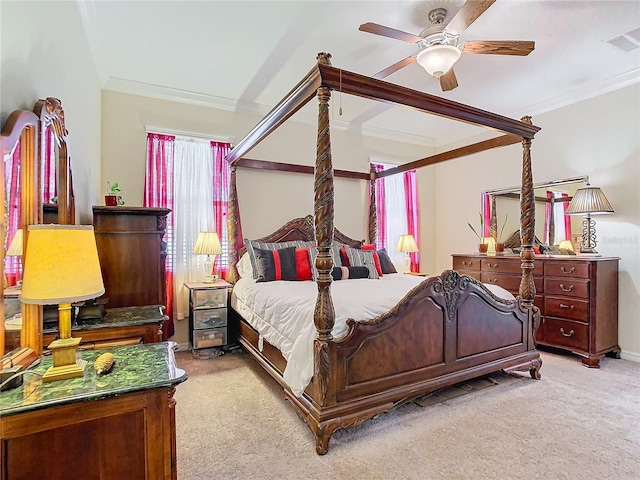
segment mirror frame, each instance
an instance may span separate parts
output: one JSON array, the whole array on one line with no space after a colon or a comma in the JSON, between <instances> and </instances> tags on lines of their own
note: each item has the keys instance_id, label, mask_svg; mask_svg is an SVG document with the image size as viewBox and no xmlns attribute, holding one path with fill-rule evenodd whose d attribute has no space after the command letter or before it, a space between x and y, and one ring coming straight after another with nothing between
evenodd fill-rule
<instances>
[{"instance_id":1,"label":"mirror frame","mask_svg":"<svg viewBox=\"0 0 640 480\"><path fill-rule=\"evenodd\" d=\"M34 112L18 110L11 113L4 125L0 137L0 148L3 157L2 168L2 204L4 212L6 200L5 196L4 157L12 152L19 142L21 147L21 183L22 201L21 224L24 230L24 240L23 251L26 251L26 245L28 241L28 225L40 223L42 215L42 205L40 200L39 175L39 149L38 140L40 121ZM29 305L23 304L22 309L23 322L21 333L21 348L2 358L0 369L9 366L21 365L25 367L32 363L42 354L42 307L38 305ZM4 352L4 311L0 318L0 351ZM6 227L4 213L0 222L3 238L6 234ZM4 271L4 247L1 251L2 266ZM4 303L4 291L1 297Z\"/></svg>"},{"instance_id":2,"label":"mirror frame","mask_svg":"<svg viewBox=\"0 0 640 480\"><path fill-rule=\"evenodd\" d=\"M57 202L58 224L75 224L75 202L73 191L71 168L71 161L68 150L68 130L66 129L64 111L60 99L53 97L48 97L44 99L39 99L36 103L33 110L40 120L39 146L42 156L40 165L43 165L46 150L44 146L46 129L52 126L54 139L58 148L56 166Z\"/></svg>"},{"instance_id":3,"label":"mirror frame","mask_svg":"<svg viewBox=\"0 0 640 480\"><path fill-rule=\"evenodd\" d=\"M488 195L491 200L491 211L489 220L483 217L484 225L489 225L497 231L498 226L494 208L495 204L495 197L503 195L506 196L512 196L515 198L520 198L520 186L509 187L487 190L481 192L481 205L480 212L484 211L483 199ZM533 184L533 190L540 188L547 188L555 186L570 184L584 183L585 185L589 183L589 178L586 174L582 176L572 177L561 179L546 181ZM547 203L550 199L535 196L534 202L542 202ZM572 197L567 197L564 201L570 201ZM493 221L497 224L492 225Z\"/></svg>"}]
</instances>

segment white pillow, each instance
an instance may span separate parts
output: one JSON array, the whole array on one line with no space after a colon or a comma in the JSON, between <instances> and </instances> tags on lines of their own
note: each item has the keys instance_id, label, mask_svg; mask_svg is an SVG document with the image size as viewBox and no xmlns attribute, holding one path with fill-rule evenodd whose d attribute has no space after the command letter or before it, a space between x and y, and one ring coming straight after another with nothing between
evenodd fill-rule
<instances>
[{"instance_id":1,"label":"white pillow","mask_svg":"<svg viewBox=\"0 0 640 480\"><path fill-rule=\"evenodd\" d=\"M252 278L253 276L253 270L249 254L245 252L241 257L239 261L236 266L238 274L241 278L247 277Z\"/></svg>"}]
</instances>

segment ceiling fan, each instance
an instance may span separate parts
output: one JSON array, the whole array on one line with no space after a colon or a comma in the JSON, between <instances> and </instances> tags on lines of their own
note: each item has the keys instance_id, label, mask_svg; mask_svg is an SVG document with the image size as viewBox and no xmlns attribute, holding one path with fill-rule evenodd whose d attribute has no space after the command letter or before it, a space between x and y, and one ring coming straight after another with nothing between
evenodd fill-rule
<instances>
[{"instance_id":1,"label":"ceiling fan","mask_svg":"<svg viewBox=\"0 0 640 480\"><path fill-rule=\"evenodd\" d=\"M447 10L443 8L436 8L430 11L429 17L432 27L427 28L418 35L412 34L374 23L361 24L358 30L416 44L421 48L419 52L396 63L373 75L374 78L382 79L416 61L430 74L439 79L440 85L443 91L451 90L457 87L458 83L452 66L458 61L462 53L475 54L486 54L526 56L535 49L535 41L475 41L459 42L459 36L465 30L483 13L493 4L496 0L467 0L451 20L445 27L441 27L447 15Z\"/></svg>"}]
</instances>

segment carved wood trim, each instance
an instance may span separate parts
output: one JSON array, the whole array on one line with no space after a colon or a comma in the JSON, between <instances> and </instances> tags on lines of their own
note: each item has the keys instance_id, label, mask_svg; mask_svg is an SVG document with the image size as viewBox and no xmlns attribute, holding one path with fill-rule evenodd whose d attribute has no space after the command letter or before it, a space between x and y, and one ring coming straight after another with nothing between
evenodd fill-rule
<instances>
[{"instance_id":1,"label":"carved wood trim","mask_svg":"<svg viewBox=\"0 0 640 480\"><path fill-rule=\"evenodd\" d=\"M238 257L237 246L242 243L242 239L238 238L240 229L238 228L240 220L239 215L239 209L237 191L237 169L235 165L231 166L228 204L227 213L227 222L229 250L229 268L226 279L230 284L235 284L238 279L237 266Z\"/></svg>"},{"instance_id":2,"label":"carved wood trim","mask_svg":"<svg viewBox=\"0 0 640 480\"><path fill-rule=\"evenodd\" d=\"M377 221L376 188L376 173L375 169L372 165L370 168L369 181L369 207L368 230L368 238L370 244L377 244Z\"/></svg>"},{"instance_id":3,"label":"carved wood trim","mask_svg":"<svg viewBox=\"0 0 640 480\"><path fill-rule=\"evenodd\" d=\"M533 180L531 162L531 138L522 138L523 151L522 166L521 199L520 203L521 207L520 226L521 224L521 242L522 250L520 255L522 262L521 266L522 270L522 278L519 290L519 294L522 299L524 305L530 308L532 307L535 295L535 286L533 278L534 261L535 255L533 249L533 245L535 234L535 206ZM531 124L531 116L526 116L521 119L526 123Z\"/></svg>"}]
</instances>

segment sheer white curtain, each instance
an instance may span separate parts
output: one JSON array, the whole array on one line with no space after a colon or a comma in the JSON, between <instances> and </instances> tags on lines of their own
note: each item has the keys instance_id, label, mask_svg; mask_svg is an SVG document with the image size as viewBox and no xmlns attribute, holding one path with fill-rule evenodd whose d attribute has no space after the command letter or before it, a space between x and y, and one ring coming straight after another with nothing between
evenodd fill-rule
<instances>
[{"instance_id":1,"label":"sheer white curtain","mask_svg":"<svg viewBox=\"0 0 640 480\"><path fill-rule=\"evenodd\" d=\"M212 186L213 166L210 141L207 140L176 136L174 147L174 217L175 239L182 239L175 243L175 256L174 288L176 301L175 311L178 319L186 318L188 314L188 298L184 285L184 281L199 281L203 278L205 256L191 254L200 231L215 231Z\"/></svg>"},{"instance_id":2,"label":"sheer white curtain","mask_svg":"<svg viewBox=\"0 0 640 480\"><path fill-rule=\"evenodd\" d=\"M408 231L406 208L406 199L404 183L404 178L402 174L397 174L385 177L385 197L386 219L386 238L388 243L387 250L390 257L399 272L404 271L404 260L405 254L396 250L397 244L401 235L406 235ZM385 169L395 166L393 165L384 165Z\"/></svg>"},{"instance_id":3,"label":"sheer white curtain","mask_svg":"<svg viewBox=\"0 0 640 480\"><path fill-rule=\"evenodd\" d=\"M565 209L566 207L564 202L554 202L553 206L554 210L553 214L554 222L554 244L559 244L563 240L570 240L570 238L567 238L567 234L565 230ZM563 193L555 192L553 194L555 199L560 199L563 197Z\"/></svg>"}]
</instances>

